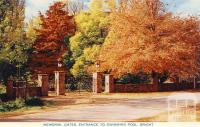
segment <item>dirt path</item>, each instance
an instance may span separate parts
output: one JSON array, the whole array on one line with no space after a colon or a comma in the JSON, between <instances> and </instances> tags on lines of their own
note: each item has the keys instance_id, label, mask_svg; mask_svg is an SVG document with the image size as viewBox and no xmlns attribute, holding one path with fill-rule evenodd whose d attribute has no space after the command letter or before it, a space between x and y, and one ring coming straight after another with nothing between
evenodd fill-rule
<instances>
[{"instance_id":1,"label":"dirt path","mask_svg":"<svg viewBox=\"0 0 200 127\"><path fill-rule=\"evenodd\" d=\"M167 112L167 98L169 94L165 93L160 93L159 97L154 94L144 94L144 96L136 97L136 93L133 97L133 94L122 94L118 98L119 94L105 95L90 95L92 94L84 95L86 94L80 95L76 94L76 99L74 98L75 96L66 96L53 98L51 97L45 99L48 100L54 99L54 101L58 106L56 110L48 110L31 114L26 114L15 116L11 116L5 117L0 119L0 121L133 121L139 119L148 117L152 117L164 112ZM198 98L200 93L195 93ZM70 106L64 106L68 104ZM200 98L197 99L200 101Z\"/></svg>"}]
</instances>

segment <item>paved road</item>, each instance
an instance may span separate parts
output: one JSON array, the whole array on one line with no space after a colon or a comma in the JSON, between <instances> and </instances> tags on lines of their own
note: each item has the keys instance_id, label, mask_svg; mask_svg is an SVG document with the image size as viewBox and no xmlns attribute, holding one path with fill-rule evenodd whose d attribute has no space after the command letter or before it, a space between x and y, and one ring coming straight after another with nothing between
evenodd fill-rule
<instances>
[{"instance_id":1,"label":"paved road","mask_svg":"<svg viewBox=\"0 0 200 127\"><path fill-rule=\"evenodd\" d=\"M73 109L62 109L55 111L51 111L43 113L28 114L26 115L16 116L10 117L5 119L9 121L133 121L133 120L141 118L154 116L164 112L168 112L167 103L167 96L166 96L161 97L146 98L140 99L116 99L109 102L108 98L108 103L104 104L98 103L100 104L92 104L80 107ZM199 96L200 94L196 93L196 97L200 100Z\"/></svg>"}]
</instances>

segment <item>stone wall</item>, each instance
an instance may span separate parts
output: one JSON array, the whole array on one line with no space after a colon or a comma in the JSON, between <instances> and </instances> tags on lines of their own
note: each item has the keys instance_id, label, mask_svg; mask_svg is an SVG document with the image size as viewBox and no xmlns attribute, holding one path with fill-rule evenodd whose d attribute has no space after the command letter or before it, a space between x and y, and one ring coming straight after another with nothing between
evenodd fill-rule
<instances>
[{"instance_id":1,"label":"stone wall","mask_svg":"<svg viewBox=\"0 0 200 127\"><path fill-rule=\"evenodd\" d=\"M114 92L116 93L120 92L124 93L127 92L129 93L134 92L138 93L136 92L157 92L161 91L159 92L171 91L175 91L182 90L193 89L193 83L185 83L177 85L173 83L167 83L165 84L161 84L157 86L152 84L136 84L138 85L132 84L115 84L114 87Z\"/></svg>"},{"instance_id":2,"label":"stone wall","mask_svg":"<svg viewBox=\"0 0 200 127\"><path fill-rule=\"evenodd\" d=\"M42 91L41 87L30 87L26 88L22 87L21 88L13 87L12 93L11 91L8 95L7 93L8 98L11 98L9 99L14 98L12 99L16 98L20 98L31 97L38 97L42 96Z\"/></svg>"},{"instance_id":3,"label":"stone wall","mask_svg":"<svg viewBox=\"0 0 200 127\"><path fill-rule=\"evenodd\" d=\"M121 93L142 92L158 92L171 91L186 90L190 89L194 89L194 83L190 82L191 83L186 82L182 82L178 84L173 83L157 84L159 85L151 84L115 84L114 81L113 76L110 74L103 74L99 72L95 72L97 73L93 73L93 92L95 93L99 93L103 92L102 89L102 82L104 77L105 79L105 93ZM196 88L200 88L200 84L196 84Z\"/></svg>"},{"instance_id":4,"label":"stone wall","mask_svg":"<svg viewBox=\"0 0 200 127\"><path fill-rule=\"evenodd\" d=\"M15 87L13 89L13 97L15 98L19 98L19 97L23 98L28 97L38 97L42 96L42 91L41 87L29 87L25 88L23 87L19 88Z\"/></svg>"},{"instance_id":5,"label":"stone wall","mask_svg":"<svg viewBox=\"0 0 200 127\"><path fill-rule=\"evenodd\" d=\"M166 83L164 84L160 84L159 92L160 91L164 91L162 92L167 91L175 91L182 90L193 89L194 88L194 84L192 83L183 83L179 84L171 83Z\"/></svg>"},{"instance_id":6,"label":"stone wall","mask_svg":"<svg viewBox=\"0 0 200 127\"><path fill-rule=\"evenodd\" d=\"M115 93L122 92L122 93L125 92L123 93L127 92L129 93L132 92L154 92L158 91L158 87L156 85L148 84L136 84L138 85L132 84L115 84L114 87L114 91Z\"/></svg>"},{"instance_id":7,"label":"stone wall","mask_svg":"<svg viewBox=\"0 0 200 127\"><path fill-rule=\"evenodd\" d=\"M42 87L27 87L29 86L25 87L26 86L22 87L14 87L13 83L14 85L13 81L8 81L7 87L6 90L6 94L8 99L13 99L22 97L21 98L29 97L42 96Z\"/></svg>"}]
</instances>

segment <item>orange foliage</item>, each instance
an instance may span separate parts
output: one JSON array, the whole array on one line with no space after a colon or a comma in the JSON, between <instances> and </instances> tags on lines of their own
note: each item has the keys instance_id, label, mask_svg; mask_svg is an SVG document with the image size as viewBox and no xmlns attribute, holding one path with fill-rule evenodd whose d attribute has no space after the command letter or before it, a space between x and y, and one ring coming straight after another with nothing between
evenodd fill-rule
<instances>
[{"instance_id":1,"label":"orange foliage","mask_svg":"<svg viewBox=\"0 0 200 127\"><path fill-rule=\"evenodd\" d=\"M127 3L127 0L121 0L119 8L111 13L111 23L109 36L103 46L99 57L99 61L101 61L100 70L103 71L110 70L115 76L119 76L125 73L132 73L136 72L141 69L148 73L154 72L158 73L167 72L174 76L180 76L184 78L198 74L198 55L200 38L199 27L199 21L196 17L182 18L173 16L170 12L166 12L162 3L158 0L146 0L140 1L136 0L132 0Z\"/></svg>"},{"instance_id":2,"label":"orange foliage","mask_svg":"<svg viewBox=\"0 0 200 127\"><path fill-rule=\"evenodd\" d=\"M67 46L64 41L65 37L69 36L75 32L75 26L72 15L71 17L68 12L64 10L65 6L66 5L61 2L56 2L54 5L50 6L48 12L47 10L46 15L44 15L40 14L41 22L42 20L41 29L36 30L37 36L36 35L36 40L34 44L34 48L35 50L33 54L32 55L32 59L30 62L31 69L38 73L52 73L52 71L46 71L50 68L55 71L57 68L57 64L63 55L63 54L68 53L67 50L68 52ZM50 65L52 66L47 66Z\"/></svg>"},{"instance_id":3,"label":"orange foliage","mask_svg":"<svg viewBox=\"0 0 200 127\"><path fill-rule=\"evenodd\" d=\"M35 44L35 48L38 50L52 50L60 48L61 45L63 45L64 38L68 35L72 34L74 32L75 28L73 18L71 15L70 17L68 12L64 10L65 4L64 4L61 2L56 2L54 5L50 6L48 11L46 12L46 16L40 14L41 22L42 20L42 28L38 30L37 31L37 38Z\"/></svg>"}]
</instances>

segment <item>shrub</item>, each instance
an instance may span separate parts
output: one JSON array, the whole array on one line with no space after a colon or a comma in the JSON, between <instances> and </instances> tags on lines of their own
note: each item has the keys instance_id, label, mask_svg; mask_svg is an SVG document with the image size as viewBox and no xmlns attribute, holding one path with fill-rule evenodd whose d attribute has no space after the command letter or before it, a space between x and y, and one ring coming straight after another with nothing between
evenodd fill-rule
<instances>
[{"instance_id":1,"label":"shrub","mask_svg":"<svg viewBox=\"0 0 200 127\"><path fill-rule=\"evenodd\" d=\"M137 84L150 83L150 75L148 74L146 74L142 72L135 74L133 74L129 73L125 74L118 79L115 80L115 83L118 84Z\"/></svg>"},{"instance_id":2,"label":"shrub","mask_svg":"<svg viewBox=\"0 0 200 127\"><path fill-rule=\"evenodd\" d=\"M14 101L12 101L0 103L0 112L6 112L15 110L23 108L29 106L27 107L32 106L44 106L44 102L39 98L35 97L30 97L25 100L21 99L17 99Z\"/></svg>"},{"instance_id":3,"label":"shrub","mask_svg":"<svg viewBox=\"0 0 200 127\"><path fill-rule=\"evenodd\" d=\"M72 83L68 84L66 84L66 88L71 91L74 91L78 89L78 86L76 84Z\"/></svg>"},{"instance_id":4,"label":"shrub","mask_svg":"<svg viewBox=\"0 0 200 127\"><path fill-rule=\"evenodd\" d=\"M44 106L44 102L39 98L37 97L28 97L27 99L26 97L25 104L28 106Z\"/></svg>"},{"instance_id":5,"label":"shrub","mask_svg":"<svg viewBox=\"0 0 200 127\"><path fill-rule=\"evenodd\" d=\"M0 94L2 94L6 92L6 87L0 84Z\"/></svg>"},{"instance_id":6,"label":"shrub","mask_svg":"<svg viewBox=\"0 0 200 127\"><path fill-rule=\"evenodd\" d=\"M1 94L0 92L0 103L3 102L7 101L8 100L7 97L6 93Z\"/></svg>"},{"instance_id":7,"label":"shrub","mask_svg":"<svg viewBox=\"0 0 200 127\"><path fill-rule=\"evenodd\" d=\"M20 99L16 99L18 100L6 102L2 103L0 103L0 112L5 112L14 110L19 109L25 107L25 105L24 100Z\"/></svg>"},{"instance_id":8,"label":"shrub","mask_svg":"<svg viewBox=\"0 0 200 127\"><path fill-rule=\"evenodd\" d=\"M6 86L5 86L1 84L0 85L0 102L3 102L7 100L6 93Z\"/></svg>"}]
</instances>

